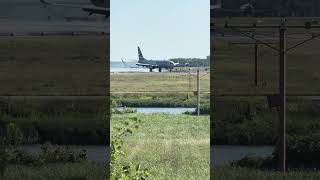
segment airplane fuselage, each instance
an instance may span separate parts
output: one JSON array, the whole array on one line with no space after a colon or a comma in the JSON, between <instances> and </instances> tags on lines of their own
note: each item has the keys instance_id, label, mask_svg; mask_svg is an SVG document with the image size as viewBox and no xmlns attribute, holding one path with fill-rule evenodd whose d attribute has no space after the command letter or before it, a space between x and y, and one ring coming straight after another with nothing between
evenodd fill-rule
<instances>
[{"instance_id":1,"label":"airplane fuselage","mask_svg":"<svg viewBox=\"0 0 320 180\"><path fill-rule=\"evenodd\" d=\"M145 60L138 60L140 61L136 64L139 66L142 66L147 67L153 69L158 68L169 69L173 69L175 66L173 62L172 61L162 60L149 60L143 59Z\"/></svg>"},{"instance_id":2,"label":"airplane fuselage","mask_svg":"<svg viewBox=\"0 0 320 180\"><path fill-rule=\"evenodd\" d=\"M178 63L174 63L173 61L165 60L149 60L143 57L142 53L139 47L138 48L138 57L139 59L137 64L135 65L139 66L149 68L150 72L152 72L152 70L158 68L160 73L161 71L162 73L162 69L167 69L171 72L175 67L183 67L178 65L180 64Z\"/></svg>"}]
</instances>

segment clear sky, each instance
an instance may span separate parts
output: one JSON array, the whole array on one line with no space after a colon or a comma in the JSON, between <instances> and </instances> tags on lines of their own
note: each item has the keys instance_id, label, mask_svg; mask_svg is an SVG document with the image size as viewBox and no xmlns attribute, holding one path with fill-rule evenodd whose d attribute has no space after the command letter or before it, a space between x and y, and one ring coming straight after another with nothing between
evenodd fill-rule
<instances>
[{"instance_id":1,"label":"clear sky","mask_svg":"<svg viewBox=\"0 0 320 180\"><path fill-rule=\"evenodd\" d=\"M190 57L205 58L209 55L210 49L210 24L209 20L210 14L209 0L111 0L111 22L110 26L111 46L111 61L118 61L122 57L126 59L137 59L137 47L139 45L145 58L150 59L165 59L182 57L183 58L192 58Z\"/></svg>"}]
</instances>

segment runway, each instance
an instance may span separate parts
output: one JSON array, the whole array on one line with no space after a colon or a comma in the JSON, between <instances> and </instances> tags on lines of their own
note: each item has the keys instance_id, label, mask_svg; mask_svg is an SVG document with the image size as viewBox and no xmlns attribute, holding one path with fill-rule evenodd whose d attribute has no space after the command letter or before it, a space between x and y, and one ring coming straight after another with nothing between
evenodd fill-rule
<instances>
[{"instance_id":1,"label":"runway","mask_svg":"<svg viewBox=\"0 0 320 180\"><path fill-rule=\"evenodd\" d=\"M0 19L0 25L1 27L0 32L0 36L29 36L52 35L104 35L109 34L109 25L105 22L65 22L61 21L53 22L40 22L32 21L34 22L13 21L15 22L1 21Z\"/></svg>"},{"instance_id":2,"label":"runway","mask_svg":"<svg viewBox=\"0 0 320 180\"><path fill-rule=\"evenodd\" d=\"M0 3L0 36L9 36L13 34L15 36L32 36L44 34L47 35L68 35L90 34L98 33L99 34L109 34L109 19L101 15L92 15L90 16L79 8L53 7L44 5L37 0L24 1L18 0L10 1L6 0L1 2ZM92 6L88 0L79 0L81 1L68 0L61 3L78 5L79 6Z\"/></svg>"}]
</instances>

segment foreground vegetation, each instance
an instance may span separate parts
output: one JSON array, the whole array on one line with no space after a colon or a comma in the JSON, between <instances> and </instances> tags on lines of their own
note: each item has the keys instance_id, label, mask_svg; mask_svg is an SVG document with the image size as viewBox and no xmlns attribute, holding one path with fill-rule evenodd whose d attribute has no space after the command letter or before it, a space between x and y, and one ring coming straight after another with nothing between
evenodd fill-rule
<instances>
[{"instance_id":1,"label":"foreground vegetation","mask_svg":"<svg viewBox=\"0 0 320 180\"><path fill-rule=\"evenodd\" d=\"M138 132L127 138L124 143L123 148L126 153L126 157L121 161L126 162L131 162L148 168L151 175L149 179L209 179L209 164L210 150L209 143L210 139L209 132L209 120L208 116L197 117L188 115L175 115L155 114L147 115L134 113L136 114L120 114L112 116L111 127L121 127L123 123L125 123L127 119L134 118L141 120ZM110 133L114 134L115 130Z\"/></svg>"},{"instance_id":2,"label":"foreground vegetation","mask_svg":"<svg viewBox=\"0 0 320 180\"><path fill-rule=\"evenodd\" d=\"M253 169L246 168L232 167L225 167L221 168L217 168L211 169L211 176L209 176L213 179L224 180L258 180L256 179L263 180L299 180L303 179L310 180L315 180L319 179L320 175L320 171L297 171L299 170L293 171L288 171L285 176L280 172L272 171L265 171Z\"/></svg>"},{"instance_id":3,"label":"foreground vegetation","mask_svg":"<svg viewBox=\"0 0 320 180\"><path fill-rule=\"evenodd\" d=\"M105 163L83 162L85 163L62 163L50 164L42 166L35 167L16 165L9 165L5 174L5 180L22 180L20 179L28 180L100 180L107 179L108 177Z\"/></svg>"},{"instance_id":4,"label":"foreground vegetation","mask_svg":"<svg viewBox=\"0 0 320 180\"><path fill-rule=\"evenodd\" d=\"M245 145L275 145L277 142L279 121L277 111L268 107L268 104L264 98L257 99L241 98L237 99L233 98L221 98L216 100L212 119L211 134L213 144ZM313 101L300 99L290 99L289 97L287 108L287 135L296 137L307 136L313 137L313 142L319 142L320 137L318 137L320 124L317 118L319 115L319 107L318 103Z\"/></svg>"},{"instance_id":5,"label":"foreground vegetation","mask_svg":"<svg viewBox=\"0 0 320 180\"><path fill-rule=\"evenodd\" d=\"M169 93L167 94L146 94L142 95L128 94L120 95L122 94L113 94L111 97L114 106L127 107L196 107L196 101L197 97L193 94L179 94ZM201 95L201 104L206 105L208 105L210 100L210 96L208 95Z\"/></svg>"},{"instance_id":6,"label":"foreground vegetation","mask_svg":"<svg viewBox=\"0 0 320 180\"><path fill-rule=\"evenodd\" d=\"M107 144L108 138L106 138L108 134L107 121L107 114L106 97L8 97L6 98L0 98L0 120L8 123L12 122L18 125L23 135L23 144L35 144L49 142L56 144L76 144L80 145L101 144Z\"/></svg>"},{"instance_id":7,"label":"foreground vegetation","mask_svg":"<svg viewBox=\"0 0 320 180\"><path fill-rule=\"evenodd\" d=\"M36 180L59 179L63 180L72 179L104 179L108 177L106 170L107 167L105 163L93 163L86 160L86 152L83 150L77 150L66 147L57 146L53 146L49 144L42 145L39 153L28 153L20 148L23 139L23 135L19 127L12 123L8 123L0 119L0 179L17 180L23 179L30 180Z\"/></svg>"}]
</instances>

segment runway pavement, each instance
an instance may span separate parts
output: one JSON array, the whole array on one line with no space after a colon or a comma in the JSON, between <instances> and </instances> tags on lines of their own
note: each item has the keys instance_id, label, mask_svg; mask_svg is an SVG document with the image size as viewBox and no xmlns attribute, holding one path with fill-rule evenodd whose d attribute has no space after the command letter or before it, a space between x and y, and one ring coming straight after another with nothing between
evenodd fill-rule
<instances>
[{"instance_id":1,"label":"runway pavement","mask_svg":"<svg viewBox=\"0 0 320 180\"><path fill-rule=\"evenodd\" d=\"M61 35L83 34L98 33L109 34L109 19L101 15L90 15L79 8L53 7L44 5L38 0L22 1L24 0L4 0L0 2L0 36L6 36L10 35L21 36L41 35L41 33L47 35ZM82 6L91 5L89 0L67 0L62 2L64 3ZM59 0L55 0L54 2L60 1Z\"/></svg>"},{"instance_id":2,"label":"runway pavement","mask_svg":"<svg viewBox=\"0 0 320 180\"><path fill-rule=\"evenodd\" d=\"M8 21L0 21L0 36L8 36L12 35L17 36L25 36L48 35L84 35L89 34L87 35L94 34L109 34L109 24L106 22L65 22L61 21L51 22L32 22L16 21L12 22Z\"/></svg>"}]
</instances>

